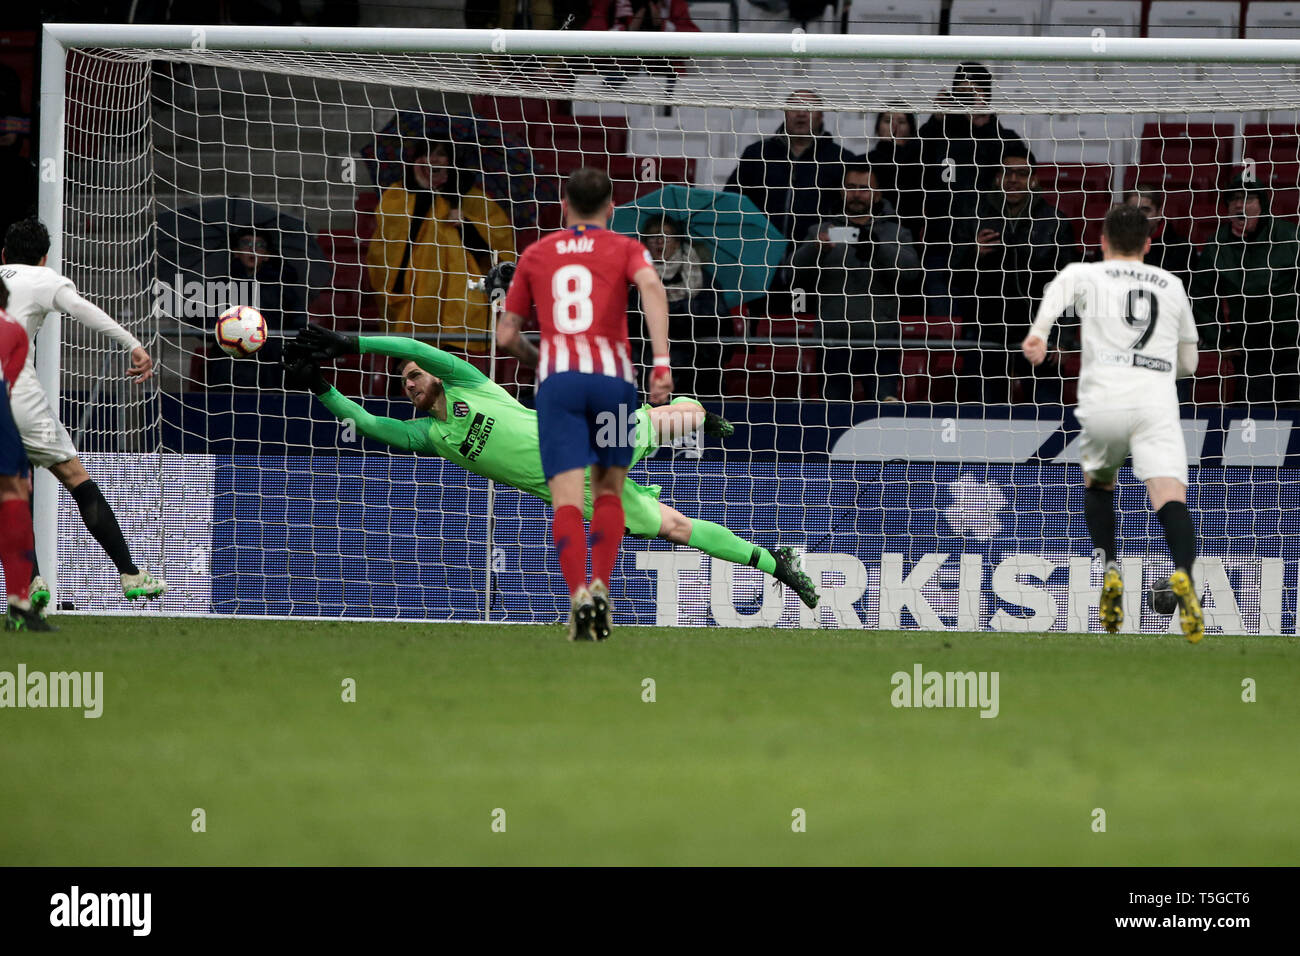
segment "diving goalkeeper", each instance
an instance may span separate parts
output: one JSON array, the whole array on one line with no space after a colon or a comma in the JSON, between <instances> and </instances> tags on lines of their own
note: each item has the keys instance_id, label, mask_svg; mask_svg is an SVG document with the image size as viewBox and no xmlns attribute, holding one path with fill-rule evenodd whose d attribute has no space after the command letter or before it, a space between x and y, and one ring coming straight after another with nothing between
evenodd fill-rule
<instances>
[{"instance_id":1,"label":"diving goalkeeper","mask_svg":"<svg viewBox=\"0 0 1300 956\"><path fill-rule=\"evenodd\" d=\"M542 471L536 415L468 362L417 340L393 336L350 336L310 324L284 349L285 387L310 390L337 418L351 420L362 434L397 448L443 458L475 474L515 488L550 504L550 494ZM768 549L742 539L720 524L688 517L658 500L659 487L642 485L628 477L621 494L628 534L645 539L660 539L692 547L718 558L760 569L790 587L808 607L815 608L819 599L812 580L803 572L798 554L791 548ZM321 363L356 353L382 355L402 360L403 391L422 416L407 421L376 416L329 385L321 374ZM655 408L643 405L636 413L636 442L633 465L657 449L664 440L702 429L708 434L725 436L733 432L730 423L709 413L694 399L678 398L672 404ZM589 485L584 505L589 518L592 505Z\"/></svg>"}]
</instances>

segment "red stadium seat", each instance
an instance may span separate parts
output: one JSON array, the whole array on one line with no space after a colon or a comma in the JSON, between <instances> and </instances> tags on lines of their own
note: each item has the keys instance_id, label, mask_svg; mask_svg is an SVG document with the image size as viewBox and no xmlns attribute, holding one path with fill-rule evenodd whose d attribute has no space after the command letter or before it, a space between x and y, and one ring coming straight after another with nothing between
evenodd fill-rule
<instances>
[{"instance_id":1,"label":"red stadium seat","mask_svg":"<svg viewBox=\"0 0 1300 956\"><path fill-rule=\"evenodd\" d=\"M751 345L743 352L738 352L731 360L724 376L724 390L727 395L755 399L796 398L804 394L811 396L820 388L815 350L789 346Z\"/></svg>"},{"instance_id":2,"label":"red stadium seat","mask_svg":"<svg viewBox=\"0 0 1300 956\"><path fill-rule=\"evenodd\" d=\"M755 339L762 341L771 338L797 338L811 342L820 334L819 322L816 316L805 314L800 315L776 316L755 319L752 334Z\"/></svg>"},{"instance_id":3,"label":"red stadium seat","mask_svg":"<svg viewBox=\"0 0 1300 956\"><path fill-rule=\"evenodd\" d=\"M1062 391L1062 403L1067 406L1071 406L1077 403L1078 378L1081 367L1081 353L1074 351L1062 353L1061 359Z\"/></svg>"},{"instance_id":4,"label":"red stadium seat","mask_svg":"<svg viewBox=\"0 0 1300 956\"><path fill-rule=\"evenodd\" d=\"M962 366L962 357L958 352L948 349L917 348L903 350L899 371L902 378L902 397L904 401L956 402L958 376Z\"/></svg>"},{"instance_id":5,"label":"red stadium seat","mask_svg":"<svg viewBox=\"0 0 1300 956\"><path fill-rule=\"evenodd\" d=\"M1140 146L1138 165L1144 167L1167 167L1163 181L1168 189L1172 185L1191 186L1200 183L1208 185L1224 181L1231 166L1236 133L1231 124L1161 122L1144 124Z\"/></svg>"},{"instance_id":6,"label":"red stadium seat","mask_svg":"<svg viewBox=\"0 0 1300 956\"><path fill-rule=\"evenodd\" d=\"M588 153L576 150L536 147L533 155L541 168L562 178L584 165L606 169L614 184L614 201L618 206L661 188L666 183L693 182L695 160L678 157L635 157L619 154Z\"/></svg>"},{"instance_id":7,"label":"red stadium seat","mask_svg":"<svg viewBox=\"0 0 1300 956\"><path fill-rule=\"evenodd\" d=\"M608 117L578 117L575 122L550 124L544 123L530 124L528 128L529 143L535 151L573 151L586 154L609 154L618 155L626 153L628 133L626 121Z\"/></svg>"},{"instance_id":8,"label":"red stadium seat","mask_svg":"<svg viewBox=\"0 0 1300 956\"><path fill-rule=\"evenodd\" d=\"M1076 242L1088 249L1099 245L1102 221L1114 201L1111 185L1112 167L1108 164L1043 164L1035 168L1035 179L1045 196L1058 210L1063 217L1074 222Z\"/></svg>"},{"instance_id":9,"label":"red stadium seat","mask_svg":"<svg viewBox=\"0 0 1300 956\"><path fill-rule=\"evenodd\" d=\"M1300 164L1300 127L1295 124L1256 124L1245 124L1243 132L1243 158L1252 159L1259 163Z\"/></svg>"},{"instance_id":10,"label":"red stadium seat","mask_svg":"<svg viewBox=\"0 0 1300 956\"><path fill-rule=\"evenodd\" d=\"M1258 181L1267 184L1271 189L1270 212L1281 218L1295 220L1300 217L1300 162L1275 162L1261 163L1255 168Z\"/></svg>"},{"instance_id":11,"label":"red stadium seat","mask_svg":"<svg viewBox=\"0 0 1300 956\"><path fill-rule=\"evenodd\" d=\"M960 335L960 318L939 315L923 316L900 316L901 337L905 339L914 339L924 341L952 341Z\"/></svg>"},{"instance_id":12,"label":"red stadium seat","mask_svg":"<svg viewBox=\"0 0 1300 956\"><path fill-rule=\"evenodd\" d=\"M330 288L313 299L309 311L313 319L334 328L345 330L355 330L379 317L377 298L372 294L367 271L364 265L362 245L352 233L345 231L327 231L317 235L317 241L327 259L334 263Z\"/></svg>"},{"instance_id":13,"label":"red stadium seat","mask_svg":"<svg viewBox=\"0 0 1300 956\"><path fill-rule=\"evenodd\" d=\"M1193 402L1198 405L1216 405L1229 403L1235 398L1236 372L1234 365L1229 357L1221 353L1203 350L1199 355L1199 361L1193 387Z\"/></svg>"},{"instance_id":14,"label":"red stadium seat","mask_svg":"<svg viewBox=\"0 0 1300 956\"><path fill-rule=\"evenodd\" d=\"M1181 172L1176 172L1170 180L1166 180L1167 167L1148 167L1138 166L1127 169L1124 179L1124 190L1136 188L1139 184L1155 186L1164 192L1164 216L1179 233L1190 237L1194 245L1200 246L1217 230L1220 193L1214 173L1209 171L1193 177L1193 182L1177 181L1185 178Z\"/></svg>"},{"instance_id":15,"label":"red stadium seat","mask_svg":"<svg viewBox=\"0 0 1300 956\"><path fill-rule=\"evenodd\" d=\"M357 221L356 234L362 242L366 242L373 237L377 226L377 218L376 213L380 198L379 190L368 190L359 191L354 207L357 214Z\"/></svg>"},{"instance_id":16,"label":"red stadium seat","mask_svg":"<svg viewBox=\"0 0 1300 956\"><path fill-rule=\"evenodd\" d=\"M572 115L571 104L568 100L554 100L519 97L476 95L472 99L473 111L479 117L505 123L569 123Z\"/></svg>"}]
</instances>

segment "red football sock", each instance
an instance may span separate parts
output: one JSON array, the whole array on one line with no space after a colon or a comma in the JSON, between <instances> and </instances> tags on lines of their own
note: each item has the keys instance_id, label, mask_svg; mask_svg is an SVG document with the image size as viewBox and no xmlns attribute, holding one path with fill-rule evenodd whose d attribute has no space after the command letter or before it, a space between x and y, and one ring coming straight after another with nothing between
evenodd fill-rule
<instances>
[{"instance_id":1,"label":"red football sock","mask_svg":"<svg viewBox=\"0 0 1300 956\"><path fill-rule=\"evenodd\" d=\"M571 595L586 586L587 556L587 541L582 512L579 508L569 505L557 509L553 516L552 532L563 575Z\"/></svg>"},{"instance_id":2,"label":"red football sock","mask_svg":"<svg viewBox=\"0 0 1300 956\"><path fill-rule=\"evenodd\" d=\"M7 597L23 600L27 598L32 572L32 561L34 557L34 537L30 512L26 500L8 499L0 503L0 564L4 571Z\"/></svg>"},{"instance_id":3,"label":"red football sock","mask_svg":"<svg viewBox=\"0 0 1300 956\"><path fill-rule=\"evenodd\" d=\"M599 580L608 585L617 560L618 553L625 530L625 516L620 495L606 494L596 498L591 522L590 545L592 556L593 580Z\"/></svg>"}]
</instances>

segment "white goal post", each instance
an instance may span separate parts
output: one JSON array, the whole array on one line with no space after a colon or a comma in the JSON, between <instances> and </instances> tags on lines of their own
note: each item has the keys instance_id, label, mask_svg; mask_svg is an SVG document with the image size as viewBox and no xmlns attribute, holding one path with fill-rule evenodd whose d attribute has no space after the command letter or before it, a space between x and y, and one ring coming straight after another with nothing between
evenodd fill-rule
<instances>
[{"instance_id":1,"label":"white goal post","mask_svg":"<svg viewBox=\"0 0 1300 956\"><path fill-rule=\"evenodd\" d=\"M684 513L724 523L744 539L799 546L825 591L814 613L755 572L662 543L630 542L622 559L624 620L638 623L1096 631L1095 580L1078 517L1069 341L1049 387L1020 380L988 336L986 276L955 230L938 239L926 179L909 224L903 187L876 187L915 248L915 285L904 286L902 255L860 294L879 330L866 340L852 316L832 325L826 303L852 293L814 246L844 179L816 183L818 209L800 218L794 186L784 208L758 209L775 186L746 192L738 234L723 233L726 186L744 149L772 135L790 106L824 113L827 134L855 157L878 145L877 114L930 115L962 62L987 66L992 101L945 100L947 114L994 113L1031 152L1036 194L1070 230L1072 258L1094 251L1101 213L1137 186L1154 186L1192 246L1209 247L1229 221L1218 203L1236 175L1266 171L1277 222L1300 216L1300 121L1300 40L1038 37L514 31L47 24L42 37L39 216L51 232L49 261L161 357L161 382L142 390L120 382L120 353L67 320L47 322L37 344L37 373L121 520L138 561L174 584L163 612L292 615L551 622L563 615L543 509L448 467L435 469L335 433L318 405L283 391L265 369L219 384L205 351L211 315L185 309L194 294L181 281L235 250L201 245L188 266L181 234L196 222L225 236L275 230L275 253L287 264L297 242L303 317L336 319L349 331L402 333L476 354L485 330L466 319L459 337L412 319L420 305L378 287L395 269L376 260L388 198L412 173L411 140L474 142L476 162L499 149L502 168L477 167L486 204L501 207L520 246L555 217L554 183L578 160L608 166L634 232L654 219L636 203L662 189L662 217L715 222L715 233L687 232L717 297L715 323L691 346L698 397L742 426L735 439L698 457L661 449L642 476ZM1300 456L1289 453L1298 396L1260 388L1261 375L1287 379L1289 332L1260 349L1249 328L1251 297L1294 316L1293 289L1229 290L1192 250L1217 336L1199 382L1183 398L1205 560L1199 570L1212 632L1296 633L1300 550L1288 543L1300 497ZM107 564L52 477L37 472L37 548L46 581L78 610L116 612ZM1130 474L1121 505L1128 630L1168 630L1142 600L1167 563L1158 526L1146 518ZM401 404L386 366L365 362L341 378L394 418ZM437 295L473 313L474 247L457 251L470 282ZM969 221L994 189L980 166ZM417 283L415 232L397 271ZM499 375L526 398L529 378L507 363Z\"/></svg>"}]
</instances>

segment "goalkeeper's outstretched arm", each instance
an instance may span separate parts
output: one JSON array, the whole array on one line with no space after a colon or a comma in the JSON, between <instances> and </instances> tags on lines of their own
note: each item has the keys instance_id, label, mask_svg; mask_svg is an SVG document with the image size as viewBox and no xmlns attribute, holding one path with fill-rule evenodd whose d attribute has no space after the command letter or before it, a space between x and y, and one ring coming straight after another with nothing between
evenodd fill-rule
<instances>
[{"instance_id":1,"label":"goalkeeper's outstretched arm","mask_svg":"<svg viewBox=\"0 0 1300 956\"><path fill-rule=\"evenodd\" d=\"M293 346L298 355L318 363L355 354L377 354L415 362L426 371L452 386L470 386L487 382L487 377L471 364L449 353L414 339L398 336L358 336L339 333L316 324L310 324L296 335Z\"/></svg>"},{"instance_id":2,"label":"goalkeeper's outstretched arm","mask_svg":"<svg viewBox=\"0 0 1300 956\"><path fill-rule=\"evenodd\" d=\"M433 451L428 439L429 422L426 418L404 421L372 414L358 403L344 396L325 381L318 366L309 359L299 358L285 363L285 386L294 389L303 388L311 391L329 411L342 421L352 422L361 434L394 447L418 453L429 453Z\"/></svg>"}]
</instances>

